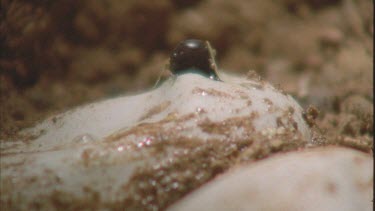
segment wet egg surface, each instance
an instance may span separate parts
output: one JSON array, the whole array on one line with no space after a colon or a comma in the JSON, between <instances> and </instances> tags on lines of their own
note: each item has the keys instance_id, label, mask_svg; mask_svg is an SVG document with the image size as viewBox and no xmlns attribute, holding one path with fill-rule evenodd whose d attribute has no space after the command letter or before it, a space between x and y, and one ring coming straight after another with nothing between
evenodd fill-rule
<instances>
[{"instance_id":1,"label":"wet egg surface","mask_svg":"<svg viewBox=\"0 0 375 211\"><path fill-rule=\"evenodd\" d=\"M3 141L0 147L1 205L6 204L5 210L61 210L65 209L110 210L162 210L186 194L227 170L236 163L263 157L269 152L288 150L297 148L310 141L310 131L302 116L302 109L293 98L277 90L267 82L234 76L220 72L221 81L212 80L199 74L186 73L167 80L159 87L135 96L123 96L83 106L49 118L23 133L38 134L35 139Z\"/></svg>"}]
</instances>

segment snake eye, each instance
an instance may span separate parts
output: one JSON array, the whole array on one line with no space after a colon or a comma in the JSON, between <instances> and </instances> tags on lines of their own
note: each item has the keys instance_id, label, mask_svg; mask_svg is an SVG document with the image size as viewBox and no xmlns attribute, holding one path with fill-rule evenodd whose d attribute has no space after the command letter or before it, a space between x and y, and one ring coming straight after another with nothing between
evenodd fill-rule
<instances>
[{"instance_id":1,"label":"snake eye","mask_svg":"<svg viewBox=\"0 0 375 211\"><path fill-rule=\"evenodd\" d=\"M193 39L189 39L179 43L172 53L170 57L170 69L172 73L178 75L183 74L189 72L196 72L212 79L219 80L216 72L216 65L213 56L213 51L210 47L208 43L200 40Z\"/></svg>"}]
</instances>

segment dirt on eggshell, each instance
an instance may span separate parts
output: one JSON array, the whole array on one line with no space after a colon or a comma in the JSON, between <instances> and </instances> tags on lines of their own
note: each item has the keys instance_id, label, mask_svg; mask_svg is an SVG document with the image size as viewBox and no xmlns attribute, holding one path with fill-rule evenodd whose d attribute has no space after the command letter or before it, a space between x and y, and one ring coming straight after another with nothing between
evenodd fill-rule
<instances>
[{"instance_id":1,"label":"dirt on eggshell","mask_svg":"<svg viewBox=\"0 0 375 211\"><path fill-rule=\"evenodd\" d=\"M227 142L208 140L203 144L201 140L183 139L172 133L164 140L155 140L150 146L140 149L155 155L155 160L139 169L125 189L133 193L122 201L111 204L101 204L97 194L88 188L88 199L76 199L60 191L34 204L36 209L45 206L70 209L95 209L102 206L120 210L126 202L130 209L144 208L143 203L147 203L150 210L164 208L196 188L233 166L246 162L252 162L272 154L312 147L330 145L338 145L373 153L373 2L344 0L327 1L319 0L295 1L199 0L195 1L163 0L154 2L143 0L122 1L118 0L88 1L37 1L5 0L1 3L0 41L0 140L13 140L20 129L30 126L50 115L71 109L82 104L152 88L165 66L171 51L179 41L189 38L208 39L216 49L219 68L239 74L254 77L254 71L268 81L290 94L305 108L304 118L313 131L313 144L305 142L290 129L285 131L269 131L264 134L254 134ZM233 119L218 125L207 120L197 126L212 133L218 133L240 125L252 131L251 121L243 119ZM177 119L172 113L160 124L143 124L132 129L132 134L153 133L160 132L161 125ZM145 114L145 118L164 109L166 105L162 105ZM128 131L116 137L109 137L108 141L115 141L128 136ZM177 154L170 155L170 148L176 149ZM185 116L178 120L183 121L193 116ZM164 164L154 169L156 163ZM1 202L9 205L13 202Z\"/></svg>"},{"instance_id":2,"label":"dirt on eggshell","mask_svg":"<svg viewBox=\"0 0 375 211\"><path fill-rule=\"evenodd\" d=\"M267 157L271 154L287 152L293 150L301 150L309 144L299 133L295 133L293 127L287 128L271 129L257 134L252 124L257 115L253 113L248 116L230 118L220 123L213 122L207 119L201 119L197 125L201 130L214 135L225 135L227 139L209 139L189 138L179 135L185 121L197 119L200 114L194 113L181 117L171 114L158 122L152 123L142 123L132 128L108 137L102 142L107 150L116 149L121 146L127 149L123 156L131 160L142 160L146 163L138 168L131 177L129 182L124 183L117 194L124 197L119 201L100 200L100 193L88 187L83 191L88 193L83 197L75 197L62 191L54 191L53 194L41 195L29 205L26 209L67 209L71 210L80 209L101 209L122 210L125 206L127 210L162 210L178 200L193 190L234 166L255 161ZM102 161L96 158L92 150L84 150L82 154L82 164L86 167L100 163L104 166L108 163L112 166L114 161ZM1 190L8 194L13 192L11 178L3 178ZM17 208L20 199L12 197L9 201L0 201L9 210ZM240 137L232 136L231 130L237 130L238 127L242 127L244 132ZM167 128L170 123L175 124L175 129ZM139 137L146 137L146 141L140 140ZM135 134L137 138L129 143ZM29 183L39 180L35 179Z\"/></svg>"}]
</instances>

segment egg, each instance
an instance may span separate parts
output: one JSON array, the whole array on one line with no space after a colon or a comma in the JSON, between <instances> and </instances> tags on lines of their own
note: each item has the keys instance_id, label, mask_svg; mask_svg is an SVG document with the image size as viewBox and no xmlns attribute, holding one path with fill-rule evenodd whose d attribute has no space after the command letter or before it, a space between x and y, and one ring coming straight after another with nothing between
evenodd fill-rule
<instances>
[{"instance_id":1,"label":"egg","mask_svg":"<svg viewBox=\"0 0 375 211\"><path fill-rule=\"evenodd\" d=\"M294 145L311 142L310 129L302 117L302 109L292 97L275 88L267 82L260 79L235 76L221 72L220 81L211 79L200 74L188 73L172 77L156 88L134 96L124 96L78 107L51 117L33 127L20 132L23 136L29 138L22 140L3 140L1 147L1 204L10 209L62 209L67 207L106 208L116 207L134 209L157 209L164 208L198 186L204 183L216 175L229 169L239 152L256 144L268 144L269 140L291 134L285 138L276 140ZM164 198L170 193L174 197Z\"/></svg>"},{"instance_id":2,"label":"egg","mask_svg":"<svg viewBox=\"0 0 375 211\"><path fill-rule=\"evenodd\" d=\"M213 210L217 211L232 210L267 210L271 211L286 210L372 210L373 204L373 159L369 154L341 147L325 147L273 156L268 159L251 164L244 165L220 176L182 199L167 210L170 211L201 210Z\"/></svg>"}]
</instances>

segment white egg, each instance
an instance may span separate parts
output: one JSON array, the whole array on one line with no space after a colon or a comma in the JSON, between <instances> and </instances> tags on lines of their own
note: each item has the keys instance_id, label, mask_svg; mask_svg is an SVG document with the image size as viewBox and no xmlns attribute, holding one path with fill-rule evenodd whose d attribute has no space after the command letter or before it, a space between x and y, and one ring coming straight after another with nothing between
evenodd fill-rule
<instances>
[{"instance_id":1,"label":"white egg","mask_svg":"<svg viewBox=\"0 0 375 211\"><path fill-rule=\"evenodd\" d=\"M310 129L302 118L302 109L292 97L276 89L265 81L229 75L223 73L219 75L223 81L215 81L196 74L186 74L176 77L172 77L157 88L138 95L120 97L79 107L49 118L32 128L22 131L23 135L36 135L36 139L22 140L2 140L1 145L1 204L10 209L39 209L65 208L66 204L86 206L104 207L115 204L121 205L131 192L131 180L134 180L137 169L157 165L161 166L175 162L173 155L180 153L187 157L193 149L183 149L178 143L189 144L191 140L197 148L208 143L221 143L225 144L239 140L251 139L256 133L271 137L286 131L291 132L298 138L306 142L311 142ZM135 199L147 203L154 200L151 195L148 199ZM156 154L154 150L169 151L165 154ZM160 143L171 143L160 150ZM179 188L179 183L171 183L173 187Z\"/></svg>"},{"instance_id":2,"label":"white egg","mask_svg":"<svg viewBox=\"0 0 375 211\"><path fill-rule=\"evenodd\" d=\"M270 211L285 210L304 210L308 211L321 210L372 210L373 186L373 160L370 155L350 149L338 147L330 147L289 153L272 157L263 161L258 162L252 165L246 165L229 172L212 181L190 194L168 209L170 211L185 211L189 210L204 211L249 210L266 210Z\"/></svg>"}]
</instances>

